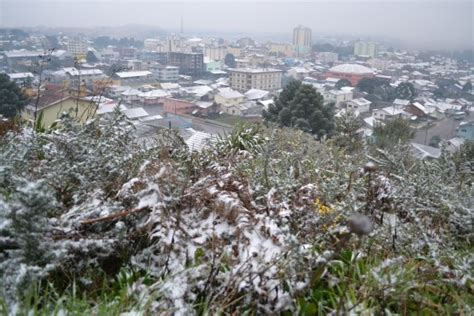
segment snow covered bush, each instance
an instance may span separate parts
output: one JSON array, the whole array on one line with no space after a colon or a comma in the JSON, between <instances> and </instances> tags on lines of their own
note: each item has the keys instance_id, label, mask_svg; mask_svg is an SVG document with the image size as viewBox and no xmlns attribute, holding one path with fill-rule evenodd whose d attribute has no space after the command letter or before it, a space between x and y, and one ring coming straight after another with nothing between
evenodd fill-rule
<instances>
[{"instance_id":1,"label":"snow covered bush","mask_svg":"<svg viewBox=\"0 0 474 316\"><path fill-rule=\"evenodd\" d=\"M112 121L93 120L82 126L65 116L56 130L35 134L26 129L4 137L0 145L0 270L3 295L11 311L26 309L23 297L32 283L46 282L60 293L92 292L101 286L106 288L112 301L126 299L119 312L135 312L190 314L243 312L269 314L288 312L300 314L361 312L376 313L401 312L421 304L437 313L447 311L439 307L442 290L450 290L444 304L455 310L473 293L472 256L467 254L472 242L472 185L460 171L453 157L446 153L437 161L416 161L403 146L391 152L379 151L370 154L362 147L352 148L350 153L330 140L318 142L311 135L289 129L241 127L201 152L189 152L181 138L171 130L159 131L154 139L145 143L135 137L133 125L117 115ZM102 306L95 296L89 312L96 313ZM430 298L422 284L431 284L435 298ZM48 309L48 302L42 302L43 308Z\"/></svg>"}]
</instances>

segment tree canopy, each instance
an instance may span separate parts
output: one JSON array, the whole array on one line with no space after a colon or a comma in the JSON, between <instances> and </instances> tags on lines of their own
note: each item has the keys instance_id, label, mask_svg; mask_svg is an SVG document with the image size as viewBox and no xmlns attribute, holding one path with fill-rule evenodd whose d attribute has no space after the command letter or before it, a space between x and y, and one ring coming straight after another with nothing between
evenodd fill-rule
<instances>
[{"instance_id":1,"label":"tree canopy","mask_svg":"<svg viewBox=\"0 0 474 316\"><path fill-rule=\"evenodd\" d=\"M333 110L331 105L324 105L323 99L322 95L315 90L312 86L303 84L299 81L291 81L283 90L278 98L275 99L275 104L269 106L268 110L264 110L263 115L265 120L279 123L282 126L293 127L310 133L315 134L319 137L326 135L331 134L334 128L334 119Z\"/></svg>"},{"instance_id":2,"label":"tree canopy","mask_svg":"<svg viewBox=\"0 0 474 316\"><path fill-rule=\"evenodd\" d=\"M26 105L28 101L27 97L23 93L19 87L13 82L9 78L6 74L0 74L0 114L5 117L9 118L17 116L20 112Z\"/></svg>"},{"instance_id":3,"label":"tree canopy","mask_svg":"<svg viewBox=\"0 0 474 316\"><path fill-rule=\"evenodd\" d=\"M233 54L229 53L227 54L226 55L224 61L225 65L226 65L231 68L234 68L236 64L235 60L235 56Z\"/></svg>"},{"instance_id":4,"label":"tree canopy","mask_svg":"<svg viewBox=\"0 0 474 316\"><path fill-rule=\"evenodd\" d=\"M408 82L403 82L399 84L395 90L396 97L400 99L410 100L414 99L416 95L416 91L412 83Z\"/></svg>"},{"instance_id":5,"label":"tree canopy","mask_svg":"<svg viewBox=\"0 0 474 316\"><path fill-rule=\"evenodd\" d=\"M342 87L351 86L351 82L349 80L345 79L341 79L335 84L335 88L337 89L341 89Z\"/></svg>"}]
</instances>

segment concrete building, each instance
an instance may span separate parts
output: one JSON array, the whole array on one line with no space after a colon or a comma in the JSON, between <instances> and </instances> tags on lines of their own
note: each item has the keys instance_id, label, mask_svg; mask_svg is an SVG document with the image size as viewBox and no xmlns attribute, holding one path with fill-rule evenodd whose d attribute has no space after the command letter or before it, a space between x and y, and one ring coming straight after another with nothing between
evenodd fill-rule
<instances>
[{"instance_id":1,"label":"concrete building","mask_svg":"<svg viewBox=\"0 0 474 316\"><path fill-rule=\"evenodd\" d=\"M367 100L364 98L357 98L359 99L354 99L347 102L347 108L358 112L361 113L369 112L370 110L370 108L371 102Z\"/></svg>"},{"instance_id":2,"label":"concrete building","mask_svg":"<svg viewBox=\"0 0 474 316\"><path fill-rule=\"evenodd\" d=\"M79 37L75 37L75 38L70 39L67 44L67 51L73 55L74 57L81 58L85 58L87 54L88 49L88 45L87 44L84 40Z\"/></svg>"},{"instance_id":3,"label":"concrete building","mask_svg":"<svg viewBox=\"0 0 474 316\"><path fill-rule=\"evenodd\" d=\"M31 84L34 78L34 75L30 72L26 72L22 73L13 73L7 74L7 75L11 81L15 82L18 86L23 87Z\"/></svg>"},{"instance_id":4,"label":"concrete building","mask_svg":"<svg viewBox=\"0 0 474 316\"><path fill-rule=\"evenodd\" d=\"M378 47L376 43L370 42L359 41L354 44L354 55L364 57L370 57L375 58L377 55L378 51Z\"/></svg>"},{"instance_id":5,"label":"concrete building","mask_svg":"<svg viewBox=\"0 0 474 316\"><path fill-rule=\"evenodd\" d=\"M294 54L294 50L292 45L287 43L269 43L267 46L268 51L269 55L279 57L292 57Z\"/></svg>"},{"instance_id":6,"label":"concrete building","mask_svg":"<svg viewBox=\"0 0 474 316\"><path fill-rule=\"evenodd\" d=\"M179 78L179 67L173 66L163 66L156 68L154 73L157 79L161 82L174 82L178 80Z\"/></svg>"},{"instance_id":7,"label":"concrete building","mask_svg":"<svg viewBox=\"0 0 474 316\"><path fill-rule=\"evenodd\" d=\"M359 81L363 78L373 78L374 74L373 70L364 66L356 64L343 64L330 68L325 74L326 78L346 79L350 81L352 86L356 86Z\"/></svg>"},{"instance_id":8,"label":"concrete building","mask_svg":"<svg viewBox=\"0 0 474 316\"><path fill-rule=\"evenodd\" d=\"M282 79L282 71L278 69L264 68L236 68L234 69L230 69L228 70L230 82L230 87L237 90L242 91L247 91L250 89L257 89L270 91L272 92L281 89Z\"/></svg>"},{"instance_id":9,"label":"concrete building","mask_svg":"<svg viewBox=\"0 0 474 316\"><path fill-rule=\"evenodd\" d=\"M221 46L217 47L209 46L205 46L203 50L204 54L204 56L210 59L218 61L223 60L224 60L226 53L226 48Z\"/></svg>"},{"instance_id":10,"label":"concrete building","mask_svg":"<svg viewBox=\"0 0 474 316\"><path fill-rule=\"evenodd\" d=\"M168 56L168 63L174 66L179 67L179 73L186 75L197 75L201 74L204 70L204 55L201 53L190 53L174 52L170 52Z\"/></svg>"},{"instance_id":11,"label":"concrete building","mask_svg":"<svg viewBox=\"0 0 474 316\"><path fill-rule=\"evenodd\" d=\"M312 32L310 28L306 27L300 25L293 30L293 41L294 49L297 55L299 56L306 55L311 52L312 38Z\"/></svg>"},{"instance_id":12,"label":"concrete building","mask_svg":"<svg viewBox=\"0 0 474 316\"><path fill-rule=\"evenodd\" d=\"M215 97L215 101L219 106L220 104L221 111L231 114L228 110L230 107L238 105L243 103L245 98L245 96L239 92L234 90L230 88L221 88Z\"/></svg>"}]
</instances>

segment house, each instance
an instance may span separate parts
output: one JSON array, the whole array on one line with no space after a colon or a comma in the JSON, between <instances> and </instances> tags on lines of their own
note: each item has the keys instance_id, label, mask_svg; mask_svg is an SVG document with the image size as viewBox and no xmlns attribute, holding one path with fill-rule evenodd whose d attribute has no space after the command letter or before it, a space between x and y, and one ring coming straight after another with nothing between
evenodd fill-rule
<instances>
[{"instance_id":1,"label":"house","mask_svg":"<svg viewBox=\"0 0 474 316\"><path fill-rule=\"evenodd\" d=\"M163 99L163 112L178 115L192 114L194 110L196 110L197 107L195 103L185 100L177 99L167 97Z\"/></svg>"},{"instance_id":2,"label":"house","mask_svg":"<svg viewBox=\"0 0 474 316\"><path fill-rule=\"evenodd\" d=\"M292 67L294 68L290 68L287 72L287 76L292 78L296 80L302 80L306 77L311 73L311 71L305 68L301 67Z\"/></svg>"},{"instance_id":3,"label":"house","mask_svg":"<svg viewBox=\"0 0 474 316\"><path fill-rule=\"evenodd\" d=\"M340 106L342 102L344 102L349 101L353 99L353 88L349 87L344 87L343 89L337 90L323 91L322 93L326 103L335 103L335 106L338 107Z\"/></svg>"},{"instance_id":4,"label":"house","mask_svg":"<svg viewBox=\"0 0 474 316\"><path fill-rule=\"evenodd\" d=\"M215 97L215 102L221 106L221 109L224 113L226 107L234 106L243 103L244 99L244 95L237 91L230 88L222 88L218 90L218 92Z\"/></svg>"},{"instance_id":5,"label":"house","mask_svg":"<svg viewBox=\"0 0 474 316\"><path fill-rule=\"evenodd\" d=\"M153 81L152 74L150 71L127 71L123 72L119 72L115 73L114 77L119 81L121 85L139 85L143 84L147 82Z\"/></svg>"},{"instance_id":6,"label":"house","mask_svg":"<svg viewBox=\"0 0 474 316\"><path fill-rule=\"evenodd\" d=\"M218 112L218 108L217 104L213 102L203 101L197 101L196 103L195 101L196 108L192 114L198 114L203 116L207 116L210 114L216 113Z\"/></svg>"},{"instance_id":7,"label":"house","mask_svg":"<svg viewBox=\"0 0 474 316\"><path fill-rule=\"evenodd\" d=\"M122 92L121 95L122 100L127 103L130 104L137 102L139 102L140 99L139 96L142 92L140 90L132 88L128 88L128 89Z\"/></svg>"},{"instance_id":8,"label":"house","mask_svg":"<svg viewBox=\"0 0 474 316\"><path fill-rule=\"evenodd\" d=\"M461 124L457 127L456 132L456 136L461 137L467 140L474 140L474 121L469 121L471 122L461 122Z\"/></svg>"},{"instance_id":9,"label":"house","mask_svg":"<svg viewBox=\"0 0 474 316\"><path fill-rule=\"evenodd\" d=\"M167 97L171 96L171 95L168 91L159 89L155 89L150 91L140 93L138 96L139 102L145 105L157 104L161 104L164 102L164 98Z\"/></svg>"},{"instance_id":10,"label":"house","mask_svg":"<svg viewBox=\"0 0 474 316\"><path fill-rule=\"evenodd\" d=\"M138 120L146 117L149 116L148 112L146 112L146 110L141 107L137 107L139 108L130 108L122 111L122 112L128 119L133 120Z\"/></svg>"},{"instance_id":11,"label":"house","mask_svg":"<svg viewBox=\"0 0 474 316\"><path fill-rule=\"evenodd\" d=\"M82 122L84 122L96 115L97 105L92 101L87 99L74 97L70 92L70 91L61 86L49 85L41 92L37 105L35 98L27 105L22 113L22 118L33 124L36 117L42 116L42 124L47 127L52 124L65 113L77 118Z\"/></svg>"},{"instance_id":12,"label":"house","mask_svg":"<svg viewBox=\"0 0 474 316\"><path fill-rule=\"evenodd\" d=\"M418 117L425 117L428 115L428 111L421 103L417 102L413 102L404 108L404 111Z\"/></svg>"},{"instance_id":13,"label":"house","mask_svg":"<svg viewBox=\"0 0 474 316\"><path fill-rule=\"evenodd\" d=\"M403 118L407 119L411 117L411 114L408 113L403 110L397 108L393 106L389 106L379 109L377 109L373 110L373 116L375 119L383 121L387 120L391 120L397 118Z\"/></svg>"},{"instance_id":14,"label":"house","mask_svg":"<svg viewBox=\"0 0 474 316\"><path fill-rule=\"evenodd\" d=\"M21 73L11 73L7 74L7 75L11 81L16 82L14 83L21 87L28 86L30 85L34 78L34 75L30 72L25 72Z\"/></svg>"},{"instance_id":15,"label":"house","mask_svg":"<svg viewBox=\"0 0 474 316\"><path fill-rule=\"evenodd\" d=\"M370 110L370 106L372 102L369 101L364 98L357 98L359 99L354 99L346 102L347 108L358 112L361 113L369 112Z\"/></svg>"}]
</instances>

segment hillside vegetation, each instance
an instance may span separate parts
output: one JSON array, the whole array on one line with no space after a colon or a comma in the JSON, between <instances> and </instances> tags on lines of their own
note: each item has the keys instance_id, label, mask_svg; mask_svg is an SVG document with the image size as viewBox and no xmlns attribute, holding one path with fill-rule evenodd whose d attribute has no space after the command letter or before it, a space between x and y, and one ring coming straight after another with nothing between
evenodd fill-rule
<instances>
[{"instance_id":1,"label":"hillside vegetation","mask_svg":"<svg viewBox=\"0 0 474 316\"><path fill-rule=\"evenodd\" d=\"M79 314L89 315L214 314L405 314L418 313L430 315L455 314L472 315L474 302L473 201L472 172L467 164L473 159L469 144L455 155L445 152L438 161L415 161L406 145L400 144L383 151L374 147L356 146L343 134L321 141L306 133L287 128L244 126L221 138L201 152L191 152L173 130L164 130L145 142L134 137L134 126L118 115L111 121L90 121L82 127L66 116L56 128L39 134L24 128L3 137L0 147L0 246L1 300L0 309L3 313L52 315Z\"/></svg>"}]
</instances>

